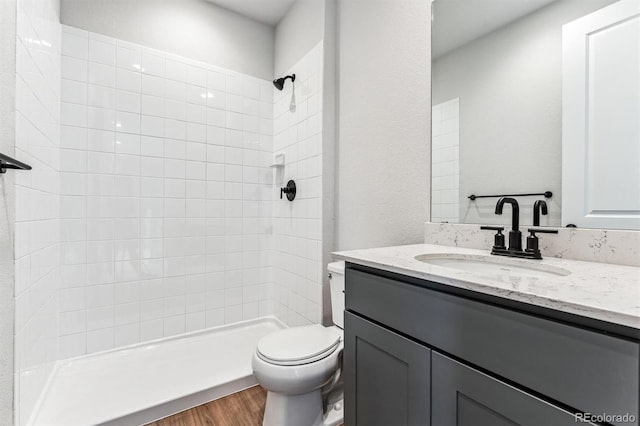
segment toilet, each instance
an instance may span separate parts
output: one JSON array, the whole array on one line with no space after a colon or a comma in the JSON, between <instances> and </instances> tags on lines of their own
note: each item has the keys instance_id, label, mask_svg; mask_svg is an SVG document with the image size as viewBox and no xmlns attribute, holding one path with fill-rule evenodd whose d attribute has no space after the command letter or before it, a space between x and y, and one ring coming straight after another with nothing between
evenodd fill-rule
<instances>
[{"instance_id":1,"label":"toilet","mask_svg":"<svg viewBox=\"0 0 640 426\"><path fill-rule=\"evenodd\" d=\"M267 391L267 398L263 426L335 426L343 422L341 368L342 364L344 300L344 262L335 262L328 265L330 281L332 316L333 326L314 325L295 327L277 331L262 338L259 342L253 356L252 364L254 375L259 384Z\"/></svg>"}]
</instances>

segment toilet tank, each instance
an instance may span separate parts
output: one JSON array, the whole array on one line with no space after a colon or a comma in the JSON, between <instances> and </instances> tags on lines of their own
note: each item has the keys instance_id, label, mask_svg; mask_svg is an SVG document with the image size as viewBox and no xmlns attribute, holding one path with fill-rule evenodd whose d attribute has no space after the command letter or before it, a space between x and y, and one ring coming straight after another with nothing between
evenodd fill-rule
<instances>
[{"instance_id":1,"label":"toilet tank","mask_svg":"<svg viewBox=\"0 0 640 426\"><path fill-rule=\"evenodd\" d=\"M337 262L329 263L327 267L330 275L330 288L331 296L332 318L333 323L340 328L344 328L344 315L345 297L344 293L345 285L345 263L341 261Z\"/></svg>"}]
</instances>

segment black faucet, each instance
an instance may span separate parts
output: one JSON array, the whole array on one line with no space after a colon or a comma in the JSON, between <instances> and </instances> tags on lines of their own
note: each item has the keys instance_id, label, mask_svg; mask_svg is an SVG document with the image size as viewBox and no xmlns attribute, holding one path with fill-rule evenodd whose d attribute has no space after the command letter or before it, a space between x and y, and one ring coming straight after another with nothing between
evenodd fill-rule
<instances>
[{"instance_id":1,"label":"black faucet","mask_svg":"<svg viewBox=\"0 0 640 426\"><path fill-rule=\"evenodd\" d=\"M501 232L505 228L490 226L480 226L484 230L495 230L497 233L494 238L494 245L492 248L491 253L495 255L533 259L542 259L541 253L539 247L537 233L557 234L559 232L554 229L546 229L532 228L528 229L530 235L527 239L527 246L526 250L522 250L522 235L519 229L519 207L518 202L513 198L507 197L503 197L498 200L495 210L495 214L501 215L503 211L504 203L511 204L512 208L512 228L509 234L509 247L504 247L504 237ZM534 205L534 224L539 224L539 211L543 214L547 214L547 206L545 201L539 200Z\"/></svg>"},{"instance_id":2,"label":"black faucet","mask_svg":"<svg viewBox=\"0 0 640 426\"><path fill-rule=\"evenodd\" d=\"M502 214L504 204L507 203L512 205L512 228L509 234L509 242L508 251L522 251L522 235L519 229L519 207L518 203L514 198L506 197L502 197L497 202L495 210L495 214L500 215Z\"/></svg>"},{"instance_id":3,"label":"black faucet","mask_svg":"<svg viewBox=\"0 0 640 426\"><path fill-rule=\"evenodd\" d=\"M533 209L533 226L540 226L540 214L545 215L549 214L548 213L547 203L543 200L537 200L534 202Z\"/></svg>"}]
</instances>

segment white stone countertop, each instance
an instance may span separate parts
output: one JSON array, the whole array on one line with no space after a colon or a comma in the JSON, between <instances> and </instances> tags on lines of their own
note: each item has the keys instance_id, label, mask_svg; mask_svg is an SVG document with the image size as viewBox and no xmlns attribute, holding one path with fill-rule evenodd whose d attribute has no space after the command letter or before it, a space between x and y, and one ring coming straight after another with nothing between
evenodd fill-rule
<instances>
[{"instance_id":1,"label":"white stone countertop","mask_svg":"<svg viewBox=\"0 0 640 426\"><path fill-rule=\"evenodd\" d=\"M426 244L411 245L337 252L333 253L334 258L365 266L491 295L630 327L640 330L640 267L618 265L553 258L538 260L518 259L499 256L489 256L486 260L492 262L503 262L515 266L534 265L540 270L571 273L567 275L551 275L543 277L516 275L496 269L496 273L471 272L425 263L414 258L420 255L452 255L456 257L478 260L477 256L488 256L490 251Z\"/></svg>"}]
</instances>

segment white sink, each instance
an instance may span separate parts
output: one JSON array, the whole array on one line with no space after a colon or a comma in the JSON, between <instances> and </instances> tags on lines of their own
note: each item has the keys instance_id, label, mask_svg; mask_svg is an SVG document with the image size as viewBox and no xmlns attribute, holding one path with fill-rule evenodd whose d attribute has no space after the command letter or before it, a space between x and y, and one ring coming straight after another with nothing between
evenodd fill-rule
<instances>
[{"instance_id":1,"label":"white sink","mask_svg":"<svg viewBox=\"0 0 640 426\"><path fill-rule=\"evenodd\" d=\"M504 277L506 276L521 277L536 277L538 278L564 276L570 275L570 271L559 267L538 263L534 261L493 256L450 254L424 254L415 256L416 260L436 266L484 275Z\"/></svg>"}]
</instances>

